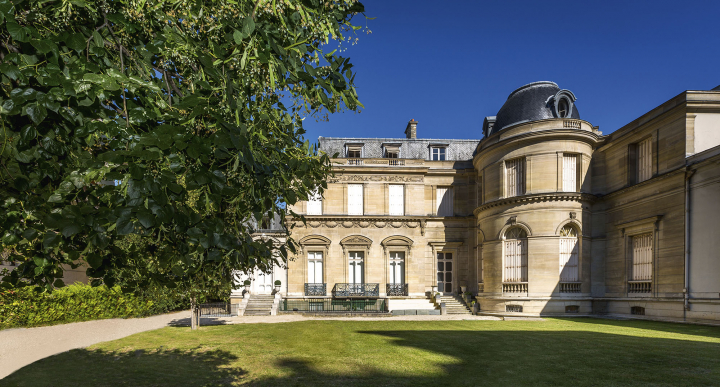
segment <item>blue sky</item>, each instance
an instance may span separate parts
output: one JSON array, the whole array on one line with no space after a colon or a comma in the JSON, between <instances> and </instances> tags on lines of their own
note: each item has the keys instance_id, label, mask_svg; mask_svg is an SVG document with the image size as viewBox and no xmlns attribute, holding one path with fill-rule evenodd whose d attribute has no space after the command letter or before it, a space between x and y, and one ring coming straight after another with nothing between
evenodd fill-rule
<instances>
[{"instance_id":1,"label":"blue sky","mask_svg":"<svg viewBox=\"0 0 720 387\"><path fill-rule=\"evenodd\" d=\"M483 117L495 115L512 90L530 82L548 80L575 93L581 118L599 126L604 135L610 133L685 90L708 90L720 84L720 1L485 1L363 0L368 16L377 18L366 22L372 34L358 33L359 42L343 53L355 66L357 91L365 108L360 114L348 112L331 115L329 122L317 122L310 118L305 120L306 138L315 143L318 137L402 137L407 122L412 118L418 121L418 138L480 138ZM366 21L360 17L355 21L364 25Z\"/></svg>"}]
</instances>

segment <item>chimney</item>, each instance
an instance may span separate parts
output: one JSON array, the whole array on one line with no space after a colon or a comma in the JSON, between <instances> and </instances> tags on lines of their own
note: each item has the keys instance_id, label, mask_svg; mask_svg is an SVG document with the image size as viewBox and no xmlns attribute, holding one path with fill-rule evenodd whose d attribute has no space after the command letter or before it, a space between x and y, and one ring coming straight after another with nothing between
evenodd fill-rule
<instances>
[{"instance_id":1,"label":"chimney","mask_svg":"<svg viewBox=\"0 0 720 387\"><path fill-rule=\"evenodd\" d=\"M411 119L408 123L408 124L405 130L406 138L411 139L416 139L417 137L417 123L418 122L413 119Z\"/></svg>"}]
</instances>

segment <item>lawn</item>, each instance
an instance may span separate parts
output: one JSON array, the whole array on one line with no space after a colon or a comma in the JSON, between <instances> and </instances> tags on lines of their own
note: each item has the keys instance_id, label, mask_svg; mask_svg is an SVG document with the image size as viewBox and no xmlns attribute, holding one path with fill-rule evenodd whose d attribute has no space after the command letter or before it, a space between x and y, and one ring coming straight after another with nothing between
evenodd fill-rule
<instances>
[{"instance_id":1,"label":"lawn","mask_svg":"<svg viewBox=\"0 0 720 387\"><path fill-rule=\"evenodd\" d=\"M0 386L214 386L218 385L315 386L479 386L558 385L591 386L632 385L683 386L720 385L720 328L642 321L622 321L595 319L548 319L541 321L315 321L271 324L250 324L202 327L199 331L176 327L147 332L80 350L74 350L39 361L20 370L0 382Z\"/></svg>"}]
</instances>

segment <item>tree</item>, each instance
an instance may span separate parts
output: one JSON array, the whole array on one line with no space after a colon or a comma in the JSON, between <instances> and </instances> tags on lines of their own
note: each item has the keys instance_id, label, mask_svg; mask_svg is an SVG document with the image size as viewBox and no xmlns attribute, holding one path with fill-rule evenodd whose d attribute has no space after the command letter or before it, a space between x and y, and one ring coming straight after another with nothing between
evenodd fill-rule
<instances>
[{"instance_id":1,"label":"tree","mask_svg":"<svg viewBox=\"0 0 720 387\"><path fill-rule=\"evenodd\" d=\"M62 285L63 266L87 263L94 284L121 284L126 290L151 286L184 287L198 294L231 286L231 269L268 271L273 265L273 243L253 240L248 219L278 213L285 219L284 204L306 199L317 187L326 188L325 178L330 172L330 158L303 139L302 117L360 108L349 59L322 49L332 39L342 42L355 29L350 20L364 8L356 0L242 0L190 1L0 0L0 206L0 250L11 251L9 259L20 265L3 280L6 287L34 284L50 289ZM286 259L294 244L291 237L280 249L281 259Z\"/></svg>"}]
</instances>

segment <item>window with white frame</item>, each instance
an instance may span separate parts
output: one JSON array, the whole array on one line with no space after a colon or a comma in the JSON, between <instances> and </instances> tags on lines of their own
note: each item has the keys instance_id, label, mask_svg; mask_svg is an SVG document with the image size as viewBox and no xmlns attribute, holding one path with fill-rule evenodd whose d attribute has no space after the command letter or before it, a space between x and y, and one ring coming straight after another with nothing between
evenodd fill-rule
<instances>
[{"instance_id":1,"label":"window with white frame","mask_svg":"<svg viewBox=\"0 0 720 387\"><path fill-rule=\"evenodd\" d=\"M437 195L436 199L437 207L437 216L454 216L454 206L453 187L437 187Z\"/></svg>"},{"instance_id":2,"label":"window with white frame","mask_svg":"<svg viewBox=\"0 0 720 387\"><path fill-rule=\"evenodd\" d=\"M637 146L637 183L647 180L651 178L652 174L652 138L648 138L640 142Z\"/></svg>"},{"instance_id":3,"label":"window with white frame","mask_svg":"<svg viewBox=\"0 0 720 387\"><path fill-rule=\"evenodd\" d=\"M389 199L389 214L397 216L404 216L404 185L389 185L389 193L388 191Z\"/></svg>"},{"instance_id":4,"label":"window with white frame","mask_svg":"<svg viewBox=\"0 0 720 387\"><path fill-rule=\"evenodd\" d=\"M569 225L567 225L562 228L560 236L560 282L579 282L579 243L578 234L575 228Z\"/></svg>"},{"instance_id":5,"label":"window with white frame","mask_svg":"<svg viewBox=\"0 0 720 387\"><path fill-rule=\"evenodd\" d=\"M446 147L431 147L431 160L436 161L442 161L446 160Z\"/></svg>"},{"instance_id":6,"label":"window with white frame","mask_svg":"<svg viewBox=\"0 0 720 387\"><path fill-rule=\"evenodd\" d=\"M319 284L324 283L323 272L323 252L308 252L308 283L315 284Z\"/></svg>"},{"instance_id":7,"label":"window with white frame","mask_svg":"<svg viewBox=\"0 0 720 387\"><path fill-rule=\"evenodd\" d=\"M563 182L563 192L577 192L577 155L573 154L563 154L562 160L563 162L562 176Z\"/></svg>"},{"instance_id":8,"label":"window with white frame","mask_svg":"<svg viewBox=\"0 0 720 387\"><path fill-rule=\"evenodd\" d=\"M346 153L347 151L346 157L349 158L361 158L362 156L362 145L346 145Z\"/></svg>"},{"instance_id":9,"label":"window with white frame","mask_svg":"<svg viewBox=\"0 0 720 387\"><path fill-rule=\"evenodd\" d=\"M363 184L348 184L348 215L363 215Z\"/></svg>"},{"instance_id":10,"label":"window with white frame","mask_svg":"<svg viewBox=\"0 0 720 387\"><path fill-rule=\"evenodd\" d=\"M319 193L317 189L312 193L311 193L308 199L307 206L307 212L306 210L307 215L322 215L322 197Z\"/></svg>"},{"instance_id":11,"label":"window with white frame","mask_svg":"<svg viewBox=\"0 0 720 387\"><path fill-rule=\"evenodd\" d=\"M527 249L527 234L522 228L514 227L506 231L504 245L504 282L528 282L527 258L528 256Z\"/></svg>"},{"instance_id":12,"label":"window with white frame","mask_svg":"<svg viewBox=\"0 0 720 387\"><path fill-rule=\"evenodd\" d=\"M389 284L405 284L405 278L404 276L405 272L405 252L390 252L390 258L389 262L390 266L389 271Z\"/></svg>"},{"instance_id":13,"label":"window with white frame","mask_svg":"<svg viewBox=\"0 0 720 387\"><path fill-rule=\"evenodd\" d=\"M632 237L632 281L646 281L650 282L652 278L653 246L653 233L647 233L645 234L637 235Z\"/></svg>"},{"instance_id":14,"label":"window with white frame","mask_svg":"<svg viewBox=\"0 0 720 387\"><path fill-rule=\"evenodd\" d=\"M348 258L349 267L348 272L348 282L355 284L360 284L364 283L364 252L360 251L350 251Z\"/></svg>"},{"instance_id":15,"label":"window with white frame","mask_svg":"<svg viewBox=\"0 0 720 387\"><path fill-rule=\"evenodd\" d=\"M509 160L505 161L506 183L506 197L511 197L523 195L525 191L525 158L519 158L517 159Z\"/></svg>"}]
</instances>

